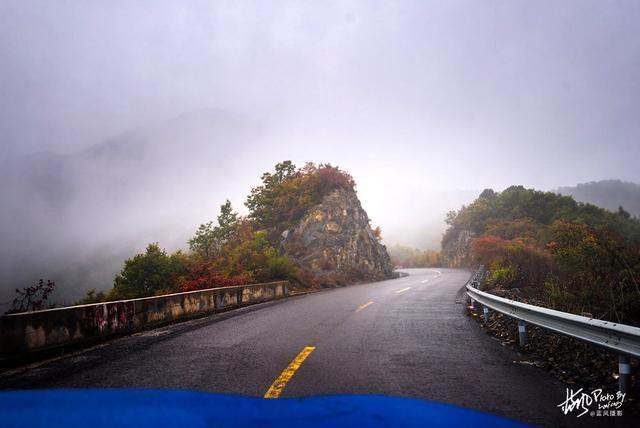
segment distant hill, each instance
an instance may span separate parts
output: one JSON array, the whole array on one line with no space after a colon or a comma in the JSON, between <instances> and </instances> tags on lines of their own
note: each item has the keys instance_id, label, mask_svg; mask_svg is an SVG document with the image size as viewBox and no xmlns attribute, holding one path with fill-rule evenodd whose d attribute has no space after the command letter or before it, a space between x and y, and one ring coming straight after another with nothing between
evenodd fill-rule
<instances>
[{"instance_id":1,"label":"distant hill","mask_svg":"<svg viewBox=\"0 0 640 428\"><path fill-rule=\"evenodd\" d=\"M557 192L563 195L571 196L576 200L582 202L589 203L614 212L621 206L633 216L640 217L640 185L635 183L628 182L624 182L620 180L603 180L603 181L584 183L573 187L561 187L557 189Z\"/></svg>"}]
</instances>

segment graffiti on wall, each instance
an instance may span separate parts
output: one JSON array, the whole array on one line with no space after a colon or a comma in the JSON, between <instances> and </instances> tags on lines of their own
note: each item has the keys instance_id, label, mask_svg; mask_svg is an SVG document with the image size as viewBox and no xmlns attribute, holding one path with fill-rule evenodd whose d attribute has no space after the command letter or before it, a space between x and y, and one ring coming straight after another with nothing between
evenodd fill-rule
<instances>
[{"instance_id":1,"label":"graffiti on wall","mask_svg":"<svg viewBox=\"0 0 640 428\"><path fill-rule=\"evenodd\" d=\"M128 330L133 326L134 310L134 302L128 301L123 302L117 302L94 305L86 307L85 318L89 332L96 334L110 333Z\"/></svg>"}]
</instances>

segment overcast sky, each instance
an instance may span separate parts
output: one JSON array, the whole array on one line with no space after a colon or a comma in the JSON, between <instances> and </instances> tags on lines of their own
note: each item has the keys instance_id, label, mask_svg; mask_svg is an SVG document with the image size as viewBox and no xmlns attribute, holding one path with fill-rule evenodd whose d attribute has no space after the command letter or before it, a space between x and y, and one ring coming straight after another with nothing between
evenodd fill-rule
<instances>
[{"instance_id":1,"label":"overcast sky","mask_svg":"<svg viewBox=\"0 0 640 428\"><path fill-rule=\"evenodd\" d=\"M0 123L3 157L40 150L69 151L95 143L122 132L203 108L223 108L265 123L271 130L279 159L291 151L296 155L353 166L362 174L380 167L402 181L420 181L437 188L502 186L517 182L544 188L610 176L639 182L640 124L640 3L636 1L420 1L412 2L134 1L5 1L0 2ZM483 167L471 172L468 161Z\"/></svg>"},{"instance_id":2,"label":"overcast sky","mask_svg":"<svg viewBox=\"0 0 640 428\"><path fill-rule=\"evenodd\" d=\"M239 208L249 188L278 160L332 162L353 173L364 207L385 232L406 241L406 225L420 219L443 219L445 211L486 186L499 190L514 183L544 189L613 177L640 183L640 1L343 1L339 2L211 1L0 1L0 9L0 163L11 165L31 154L43 151L73 156L95 146L143 130L153 151L167 151L187 170L197 163L216 169L222 161L232 171L208 184L214 197L194 193L193 200L207 200L204 211L230 197ZM228 135L219 129L211 135L170 130L176 119L214 111L234 119L233 133L251 127L251 138ZM206 144L205 155L195 156L200 144ZM225 154L226 161L216 158L217 150ZM420 232L437 236L442 230Z\"/></svg>"}]
</instances>

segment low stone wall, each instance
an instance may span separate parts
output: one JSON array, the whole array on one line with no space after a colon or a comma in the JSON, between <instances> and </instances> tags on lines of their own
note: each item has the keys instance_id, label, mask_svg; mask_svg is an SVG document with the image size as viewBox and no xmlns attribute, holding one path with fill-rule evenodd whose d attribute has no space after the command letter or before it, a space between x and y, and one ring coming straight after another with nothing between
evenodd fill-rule
<instances>
[{"instance_id":1,"label":"low stone wall","mask_svg":"<svg viewBox=\"0 0 640 428\"><path fill-rule=\"evenodd\" d=\"M152 297L59 308L47 310L0 316L0 357L11 357L28 352L74 344L79 344L104 337L121 334L210 313L220 312L234 308L277 299L289 295L289 284L285 281L269 283L217 288Z\"/></svg>"}]
</instances>

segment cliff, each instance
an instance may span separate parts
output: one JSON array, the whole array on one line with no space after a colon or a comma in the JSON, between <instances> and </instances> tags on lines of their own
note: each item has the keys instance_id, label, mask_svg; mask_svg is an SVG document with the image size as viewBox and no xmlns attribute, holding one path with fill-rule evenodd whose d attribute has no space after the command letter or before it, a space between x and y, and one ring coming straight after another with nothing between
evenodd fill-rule
<instances>
[{"instance_id":1,"label":"cliff","mask_svg":"<svg viewBox=\"0 0 640 428\"><path fill-rule=\"evenodd\" d=\"M441 251L441 260L442 266L453 268L469 268L475 265L471 249L471 245L475 234L467 229L460 231L455 237L444 244Z\"/></svg>"},{"instance_id":2,"label":"cliff","mask_svg":"<svg viewBox=\"0 0 640 428\"><path fill-rule=\"evenodd\" d=\"M280 251L288 256L301 271L305 281L314 286L336 286L356 282L386 279L392 276L392 265L385 246L379 242L370 226L368 217L361 204L354 190L339 188L324 196L320 203L310 208L296 225L281 234Z\"/></svg>"}]
</instances>

